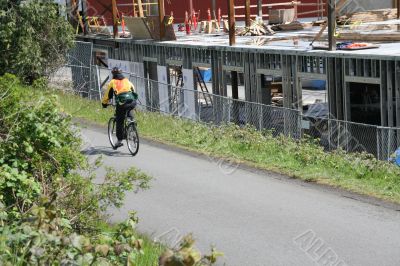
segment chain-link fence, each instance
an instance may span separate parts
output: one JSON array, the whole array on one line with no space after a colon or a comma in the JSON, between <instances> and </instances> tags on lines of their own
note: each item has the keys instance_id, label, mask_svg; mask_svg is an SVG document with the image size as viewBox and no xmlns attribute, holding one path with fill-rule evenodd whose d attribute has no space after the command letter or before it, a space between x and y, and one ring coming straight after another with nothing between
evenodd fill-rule
<instances>
[{"instance_id":1,"label":"chain-link fence","mask_svg":"<svg viewBox=\"0 0 400 266\"><path fill-rule=\"evenodd\" d=\"M131 73L124 73L139 91L140 108L144 110L163 113L197 121L217 125L232 123L242 126L251 125L260 130L267 130L276 136L281 134L297 139L307 135L319 140L321 145L328 151L339 149L349 152L366 152L372 154L380 160L388 160L391 156L400 146L400 129L384 127L303 115L300 111L234 99L200 91L186 89L181 87L141 77ZM82 96L99 101L109 78L110 70L97 66L82 66L67 65L54 74L51 80L52 85L64 90L69 90ZM86 77L90 81L85 81Z\"/></svg>"},{"instance_id":2,"label":"chain-link fence","mask_svg":"<svg viewBox=\"0 0 400 266\"><path fill-rule=\"evenodd\" d=\"M240 100L192 89L185 88L182 84L178 86L146 78L143 70L135 69L135 73L125 72L125 74L135 86L139 95L140 102L139 109L162 113L206 123L217 125L232 123L242 126L250 125L260 130L267 130L276 136L283 135L298 139L307 135L319 140L320 144L328 151L339 149L349 152L366 152L372 154L381 160L388 160L391 156L400 146L400 128L381 127L377 126L337 120L329 118L326 113L313 112L316 116L304 116L301 111ZM69 90L84 97L99 101L103 92L111 77L109 69L92 64L91 53L91 46L87 47L88 43L77 43L77 47L68 57L68 64L55 73L51 78L52 85L64 90ZM87 51L82 55L77 51ZM136 67L144 67L139 62Z\"/></svg>"}]
</instances>

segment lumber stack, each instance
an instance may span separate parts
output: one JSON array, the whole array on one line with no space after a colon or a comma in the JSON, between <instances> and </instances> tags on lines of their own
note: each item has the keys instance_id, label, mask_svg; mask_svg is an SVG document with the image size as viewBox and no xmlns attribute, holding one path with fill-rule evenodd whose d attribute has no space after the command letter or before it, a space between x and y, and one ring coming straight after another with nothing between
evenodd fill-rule
<instances>
[{"instance_id":1,"label":"lumber stack","mask_svg":"<svg viewBox=\"0 0 400 266\"><path fill-rule=\"evenodd\" d=\"M338 17L337 21L339 25L348 24L362 23L373 22L379 22L388 20L397 19L397 9L380 9L378 10L373 10L369 11L352 13L348 14Z\"/></svg>"},{"instance_id":2,"label":"lumber stack","mask_svg":"<svg viewBox=\"0 0 400 266\"><path fill-rule=\"evenodd\" d=\"M242 36L257 36L272 35L276 33L271 29L271 27L267 25L266 25L261 21L251 21L251 25L248 27L241 28L237 30L237 35Z\"/></svg>"},{"instance_id":3,"label":"lumber stack","mask_svg":"<svg viewBox=\"0 0 400 266\"><path fill-rule=\"evenodd\" d=\"M396 32L386 33L381 33L377 32L373 33L367 32L363 33L359 32L355 33L356 32L341 32L337 38L337 40L345 40L358 41L379 42L399 42L400 40L400 33Z\"/></svg>"},{"instance_id":4,"label":"lumber stack","mask_svg":"<svg viewBox=\"0 0 400 266\"><path fill-rule=\"evenodd\" d=\"M302 30L307 27L312 27L312 25L310 24L305 23L301 23L297 21L295 21L293 22L284 24L280 24L272 26L272 30L277 31L287 31Z\"/></svg>"}]
</instances>

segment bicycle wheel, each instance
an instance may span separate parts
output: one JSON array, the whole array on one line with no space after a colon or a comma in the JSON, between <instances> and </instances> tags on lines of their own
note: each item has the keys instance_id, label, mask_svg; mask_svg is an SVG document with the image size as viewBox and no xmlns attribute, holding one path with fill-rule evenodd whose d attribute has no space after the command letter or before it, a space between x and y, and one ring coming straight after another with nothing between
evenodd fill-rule
<instances>
[{"instance_id":1,"label":"bicycle wheel","mask_svg":"<svg viewBox=\"0 0 400 266\"><path fill-rule=\"evenodd\" d=\"M136 127L135 123L129 123L126 130L127 136L127 145L129 150L132 155L133 156L137 155L137 154L139 150L139 136Z\"/></svg>"},{"instance_id":2,"label":"bicycle wheel","mask_svg":"<svg viewBox=\"0 0 400 266\"><path fill-rule=\"evenodd\" d=\"M116 134L116 120L115 118L111 118L109 121L108 126L108 135L111 146L114 150L116 144L118 140Z\"/></svg>"}]
</instances>

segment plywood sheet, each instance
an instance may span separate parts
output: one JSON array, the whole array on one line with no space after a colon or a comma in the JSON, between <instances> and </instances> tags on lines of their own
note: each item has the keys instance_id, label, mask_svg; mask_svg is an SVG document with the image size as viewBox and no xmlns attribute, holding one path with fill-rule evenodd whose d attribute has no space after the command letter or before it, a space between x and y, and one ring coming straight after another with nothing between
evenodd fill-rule
<instances>
[{"instance_id":1,"label":"plywood sheet","mask_svg":"<svg viewBox=\"0 0 400 266\"><path fill-rule=\"evenodd\" d=\"M136 17L124 17L125 22L131 34L133 39L151 39L153 38L150 31L147 23L146 22L146 18Z\"/></svg>"}]
</instances>

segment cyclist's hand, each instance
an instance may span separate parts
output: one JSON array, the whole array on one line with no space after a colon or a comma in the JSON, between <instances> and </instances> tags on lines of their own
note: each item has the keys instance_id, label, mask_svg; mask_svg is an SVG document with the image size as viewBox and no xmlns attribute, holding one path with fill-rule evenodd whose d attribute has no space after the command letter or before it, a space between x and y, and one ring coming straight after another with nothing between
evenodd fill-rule
<instances>
[{"instance_id":1,"label":"cyclist's hand","mask_svg":"<svg viewBox=\"0 0 400 266\"><path fill-rule=\"evenodd\" d=\"M109 107L108 106L108 104L106 104L102 103L102 107L105 108Z\"/></svg>"}]
</instances>

